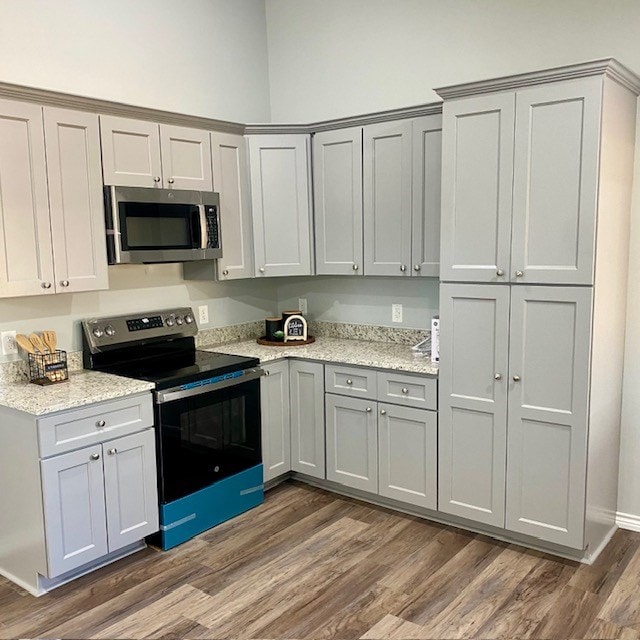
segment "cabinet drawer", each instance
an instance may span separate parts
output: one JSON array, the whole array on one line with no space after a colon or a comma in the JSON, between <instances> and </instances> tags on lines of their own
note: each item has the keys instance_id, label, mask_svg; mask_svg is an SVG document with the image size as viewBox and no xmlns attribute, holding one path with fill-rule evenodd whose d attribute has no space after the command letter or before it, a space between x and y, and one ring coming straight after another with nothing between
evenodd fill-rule
<instances>
[{"instance_id":1,"label":"cabinet drawer","mask_svg":"<svg viewBox=\"0 0 640 640\"><path fill-rule=\"evenodd\" d=\"M335 365L325 365L325 392L371 399L376 399L377 390L376 387L376 374L375 370L365 369Z\"/></svg>"},{"instance_id":2,"label":"cabinet drawer","mask_svg":"<svg viewBox=\"0 0 640 640\"><path fill-rule=\"evenodd\" d=\"M437 410L437 380L433 378L403 374L377 372L377 396L379 401L406 406L433 410Z\"/></svg>"},{"instance_id":3,"label":"cabinet drawer","mask_svg":"<svg viewBox=\"0 0 640 640\"><path fill-rule=\"evenodd\" d=\"M42 418L38 422L39 445L40 455L43 458L80 448L134 432L153 426L153 411L151 393L145 393L94 405Z\"/></svg>"}]
</instances>

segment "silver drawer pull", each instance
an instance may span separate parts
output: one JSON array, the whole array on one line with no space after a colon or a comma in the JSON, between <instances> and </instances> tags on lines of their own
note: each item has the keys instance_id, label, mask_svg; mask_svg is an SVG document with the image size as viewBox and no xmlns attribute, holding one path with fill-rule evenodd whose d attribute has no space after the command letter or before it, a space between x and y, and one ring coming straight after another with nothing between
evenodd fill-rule
<instances>
[{"instance_id":1,"label":"silver drawer pull","mask_svg":"<svg viewBox=\"0 0 640 640\"><path fill-rule=\"evenodd\" d=\"M502 375L500 373L496 373L494 376L494 379L498 381L502 379Z\"/></svg>"},{"instance_id":2,"label":"silver drawer pull","mask_svg":"<svg viewBox=\"0 0 640 640\"><path fill-rule=\"evenodd\" d=\"M520 376L516 375L513 376L513 381L515 382L519 382L521 380Z\"/></svg>"},{"instance_id":3,"label":"silver drawer pull","mask_svg":"<svg viewBox=\"0 0 640 640\"><path fill-rule=\"evenodd\" d=\"M408 394L409 392L410 391L406 388L402 388L402 390L401 390L403 394Z\"/></svg>"},{"instance_id":4,"label":"silver drawer pull","mask_svg":"<svg viewBox=\"0 0 640 640\"><path fill-rule=\"evenodd\" d=\"M106 425L106 421L104 420L100 420L96 422L96 427L101 428L105 427Z\"/></svg>"},{"instance_id":5,"label":"silver drawer pull","mask_svg":"<svg viewBox=\"0 0 640 640\"><path fill-rule=\"evenodd\" d=\"M90 455L90 460L95 461L99 460L100 456L98 453L95 453Z\"/></svg>"},{"instance_id":6,"label":"silver drawer pull","mask_svg":"<svg viewBox=\"0 0 640 640\"><path fill-rule=\"evenodd\" d=\"M521 276L522 278L524 274L523 271L519 270L518 269L515 273L515 277L520 278Z\"/></svg>"},{"instance_id":7,"label":"silver drawer pull","mask_svg":"<svg viewBox=\"0 0 640 640\"><path fill-rule=\"evenodd\" d=\"M500 269L497 269L496 274L499 278L500 277L504 276L504 270Z\"/></svg>"},{"instance_id":8,"label":"silver drawer pull","mask_svg":"<svg viewBox=\"0 0 640 640\"><path fill-rule=\"evenodd\" d=\"M108 450L108 454L112 456L118 453L116 448L112 448Z\"/></svg>"},{"instance_id":9,"label":"silver drawer pull","mask_svg":"<svg viewBox=\"0 0 640 640\"><path fill-rule=\"evenodd\" d=\"M352 385L353 383L351 379L347 379L346 382L347 385Z\"/></svg>"},{"instance_id":10,"label":"silver drawer pull","mask_svg":"<svg viewBox=\"0 0 640 640\"><path fill-rule=\"evenodd\" d=\"M380 412L381 415L386 415L387 412L385 411L387 410L381 409Z\"/></svg>"},{"instance_id":11,"label":"silver drawer pull","mask_svg":"<svg viewBox=\"0 0 640 640\"><path fill-rule=\"evenodd\" d=\"M372 408L371 407L367 407L366 410L367 413L371 413L372 412Z\"/></svg>"}]
</instances>

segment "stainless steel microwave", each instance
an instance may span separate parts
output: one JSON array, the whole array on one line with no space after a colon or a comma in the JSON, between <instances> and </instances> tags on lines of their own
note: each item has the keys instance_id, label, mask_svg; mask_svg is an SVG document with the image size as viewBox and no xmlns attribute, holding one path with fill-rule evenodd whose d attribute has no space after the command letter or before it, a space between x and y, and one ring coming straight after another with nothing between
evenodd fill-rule
<instances>
[{"instance_id":1,"label":"stainless steel microwave","mask_svg":"<svg viewBox=\"0 0 640 640\"><path fill-rule=\"evenodd\" d=\"M108 258L109 264L134 263L184 262L220 258L222 254L219 226L219 193L183 190L105 186L105 208Z\"/></svg>"}]
</instances>

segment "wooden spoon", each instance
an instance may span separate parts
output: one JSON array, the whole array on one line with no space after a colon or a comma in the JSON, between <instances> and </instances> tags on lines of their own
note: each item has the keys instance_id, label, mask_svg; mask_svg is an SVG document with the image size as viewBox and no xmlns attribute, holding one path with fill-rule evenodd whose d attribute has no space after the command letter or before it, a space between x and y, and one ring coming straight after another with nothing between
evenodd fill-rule
<instances>
[{"instance_id":1,"label":"wooden spoon","mask_svg":"<svg viewBox=\"0 0 640 640\"><path fill-rule=\"evenodd\" d=\"M44 343L38 335L32 332L28 337L36 351L42 354L48 353L48 350Z\"/></svg>"},{"instance_id":2,"label":"wooden spoon","mask_svg":"<svg viewBox=\"0 0 640 640\"><path fill-rule=\"evenodd\" d=\"M35 349L28 337L22 334L18 334L15 338L16 343L25 351L32 354L35 354Z\"/></svg>"},{"instance_id":3,"label":"wooden spoon","mask_svg":"<svg viewBox=\"0 0 640 640\"><path fill-rule=\"evenodd\" d=\"M46 346L52 354L56 352L57 346L57 336L55 331L47 330L42 332L42 340Z\"/></svg>"}]
</instances>

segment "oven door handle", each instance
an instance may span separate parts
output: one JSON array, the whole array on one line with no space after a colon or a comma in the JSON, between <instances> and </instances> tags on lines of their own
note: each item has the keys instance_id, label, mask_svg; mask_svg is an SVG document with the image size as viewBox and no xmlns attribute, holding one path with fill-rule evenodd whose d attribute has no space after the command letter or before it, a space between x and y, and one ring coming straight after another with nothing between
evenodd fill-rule
<instances>
[{"instance_id":1,"label":"oven door handle","mask_svg":"<svg viewBox=\"0 0 640 640\"><path fill-rule=\"evenodd\" d=\"M257 379L266 374L264 369L257 367L250 369L244 370L243 375L226 379L216 382L186 389L179 387L155 392L156 404L163 404L220 390L226 388L239 385L249 381Z\"/></svg>"}]
</instances>

